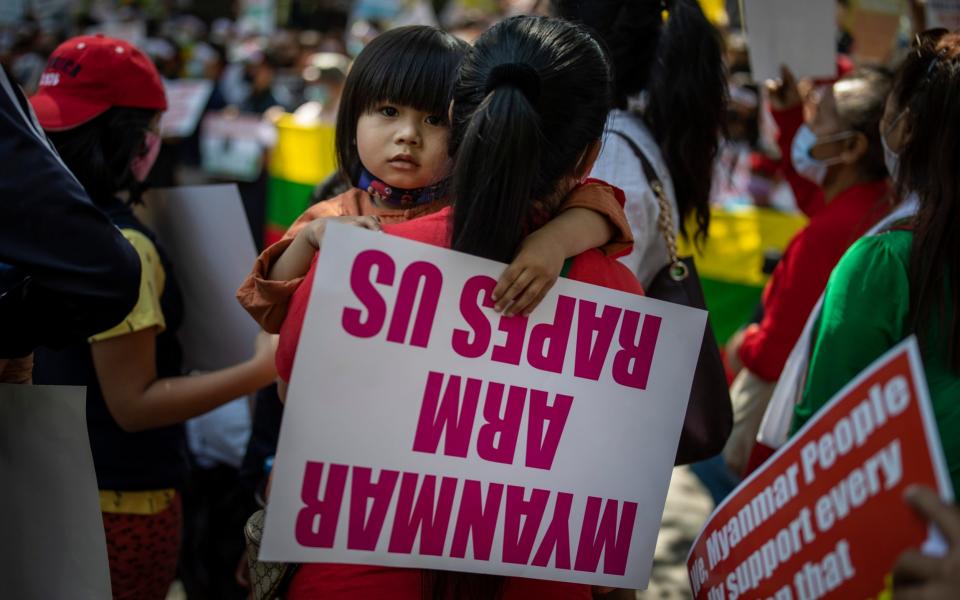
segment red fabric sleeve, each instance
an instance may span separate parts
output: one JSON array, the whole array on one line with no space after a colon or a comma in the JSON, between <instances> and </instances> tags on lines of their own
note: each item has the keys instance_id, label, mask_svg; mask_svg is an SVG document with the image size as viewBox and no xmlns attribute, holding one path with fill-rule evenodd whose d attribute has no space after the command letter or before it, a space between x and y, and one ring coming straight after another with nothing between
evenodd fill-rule
<instances>
[{"instance_id":1,"label":"red fabric sleeve","mask_svg":"<svg viewBox=\"0 0 960 600\"><path fill-rule=\"evenodd\" d=\"M785 176L792 189L799 209L810 218L825 206L824 192L822 188L798 174L792 163L791 156L792 144L797 132L804 122L802 105L782 111L771 111L779 130L778 142L782 155L781 162Z\"/></svg>"},{"instance_id":2,"label":"red fabric sleeve","mask_svg":"<svg viewBox=\"0 0 960 600\"><path fill-rule=\"evenodd\" d=\"M763 295L764 316L759 326L752 326L747 329L738 356L745 367L759 377L767 381L775 381L779 378L789 354L801 334L807 318L824 288L831 269L830 256L824 256L815 243L811 243L805 228L789 244Z\"/></svg>"}]
</instances>

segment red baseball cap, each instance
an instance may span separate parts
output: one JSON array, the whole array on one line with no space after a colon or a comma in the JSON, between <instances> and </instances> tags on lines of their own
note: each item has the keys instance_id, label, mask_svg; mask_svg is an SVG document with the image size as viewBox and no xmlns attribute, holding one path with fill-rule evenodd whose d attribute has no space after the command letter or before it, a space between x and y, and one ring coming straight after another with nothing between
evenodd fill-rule
<instances>
[{"instance_id":1,"label":"red baseball cap","mask_svg":"<svg viewBox=\"0 0 960 600\"><path fill-rule=\"evenodd\" d=\"M167 107L165 93L159 74L150 59L137 48L125 41L97 34L93 36L79 36L66 41L53 52L41 77L38 91L30 100L39 122L45 130L56 131L70 129L91 120L114 106L151 109L163 112Z\"/></svg>"}]
</instances>

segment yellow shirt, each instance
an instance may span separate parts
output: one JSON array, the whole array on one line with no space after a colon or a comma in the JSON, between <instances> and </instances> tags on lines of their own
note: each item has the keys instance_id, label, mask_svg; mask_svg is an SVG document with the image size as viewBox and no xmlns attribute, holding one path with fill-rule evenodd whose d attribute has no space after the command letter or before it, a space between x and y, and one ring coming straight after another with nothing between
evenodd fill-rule
<instances>
[{"instance_id":1,"label":"yellow shirt","mask_svg":"<svg viewBox=\"0 0 960 600\"><path fill-rule=\"evenodd\" d=\"M133 229L124 229L120 231L134 248L139 256L141 264L141 276L139 298L134 308L124 320L112 328L91 337L88 341L93 342L101 341L157 326L157 333L163 331L166 325L160 304L160 299L164 288L166 275L157 250L152 241L145 234Z\"/></svg>"}]
</instances>

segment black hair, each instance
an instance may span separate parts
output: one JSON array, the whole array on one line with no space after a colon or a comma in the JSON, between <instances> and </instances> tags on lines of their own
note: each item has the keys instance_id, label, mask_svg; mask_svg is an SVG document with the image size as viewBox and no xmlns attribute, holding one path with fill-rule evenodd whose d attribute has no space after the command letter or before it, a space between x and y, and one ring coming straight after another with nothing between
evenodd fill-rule
<instances>
[{"instance_id":1,"label":"black hair","mask_svg":"<svg viewBox=\"0 0 960 600\"><path fill-rule=\"evenodd\" d=\"M130 192L130 201L139 201L140 185L135 179L131 170L131 161L146 151L145 142L146 133L158 112L152 109L121 107L112 107L102 114L83 124L67 130L47 132L49 137L66 165L79 181L95 203L110 199L122 191Z\"/></svg>"},{"instance_id":2,"label":"black hair","mask_svg":"<svg viewBox=\"0 0 960 600\"><path fill-rule=\"evenodd\" d=\"M686 224L691 215L696 219L696 239L705 240L709 224L709 200L714 164L726 115L728 85L722 58L722 44L719 34L703 13L697 0L553 0L559 15L587 25L600 37L608 49L614 72L614 101L617 108L628 109L628 100L645 91L647 103L641 115L659 146L673 183L680 216L679 228L684 237L688 234ZM668 10L669 18L665 23L661 15Z\"/></svg>"},{"instance_id":3,"label":"black hair","mask_svg":"<svg viewBox=\"0 0 960 600\"><path fill-rule=\"evenodd\" d=\"M357 181L361 166L355 143L358 119L365 113L383 101L405 105L439 116L446 124L451 94L458 68L469 47L465 42L435 27L423 26L408 26L394 29L381 34L368 44L353 63L345 82L336 123L335 147L340 169L353 182Z\"/></svg>"},{"instance_id":4,"label":"black hair","mask_svg":"<svg viewBox=\"0 0 960 600\"><path fill-rule=\"evenodd\" d=\"M939 339L946 335L947 364L960 375L960 234L960 150L960 33L948 34L943 31L926 37L905 59L896 76L891 96L904 121L905 141L900 153L898 186L901 197L916 193L920 208L914 220L909 272L910 294L910 328L923 342L932 334ZM947 323L946 314L952 315Z\"/></svg>"},{"instance_id":5,"label":"black hair","mask_svg":"<svg viewBox=\"0 0 960 600\"><path fill-rule=\"evenodd\" d=\"M836 101L837 113L842 123L851 129L865 136L867 140L867 150L858 162L858 167L862 175L871 180L884 180L888 175L884 159L883 147L881 142L879 126L883 113L886 98L890 90L891 78L889 73L879 68L862 67L838 81L856 83L856 87L847 93L837 93L835 84L834 95Z\"/></svg>"},{"instance_id":6,"label":"black hair","mask_svg":"<svg viewBox=\"0 0 960 600\"><path fill-rule=\"evenodd\" d=\"M561 19L545 17L514 17L500 22L481 36L464 62L454 92L453 117L450 148L455 160L452 180L454 200L453 249L505 262L512 259L523 234L533 226L532 213L541 206L548 215L565 178L571 177L590 144L601 138L610 104L610 68L602 49L583 27Z\"/></svg>"}]
</instances>

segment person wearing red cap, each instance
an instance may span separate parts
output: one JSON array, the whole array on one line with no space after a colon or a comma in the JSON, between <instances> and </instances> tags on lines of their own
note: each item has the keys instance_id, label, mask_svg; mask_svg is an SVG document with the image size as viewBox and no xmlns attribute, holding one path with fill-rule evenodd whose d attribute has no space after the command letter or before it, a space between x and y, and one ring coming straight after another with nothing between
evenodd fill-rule
<instances>
[{"instance_id":1,"label":"person wearing red cap","mask_svg":"<svg viewBox=\"0 0 960 600\"><path fill-rule=\"evenodd\" d=\"M134 308L121 324L57 351L41 350L36 354L34 376L36 383L87 386L87 423L99 488L114 598L163 599L175 577L181 526L181 505L178 491L187 473L183 422L233 399L256 391L274 380L272 343L263 338L251 360L219 371L188 377L181 376L181 351L175 335L185 310L168 259L150 230L135 217L129 204L139 198L139 187L148 174L159 149L158 119L167 105L159 74L146 56L127 42L101 36L86 36L69 39L54 52L42 76L38 93L30 99L38 118L63 159L93 200L137 251L141 261L140 296ZM124 193L130 194L126 202L118 197Z\"/></svg>"}]
</instances>

